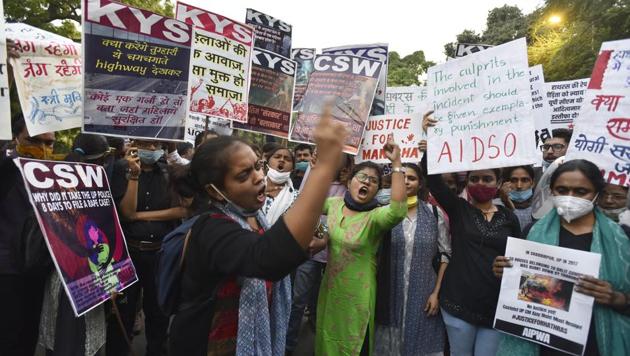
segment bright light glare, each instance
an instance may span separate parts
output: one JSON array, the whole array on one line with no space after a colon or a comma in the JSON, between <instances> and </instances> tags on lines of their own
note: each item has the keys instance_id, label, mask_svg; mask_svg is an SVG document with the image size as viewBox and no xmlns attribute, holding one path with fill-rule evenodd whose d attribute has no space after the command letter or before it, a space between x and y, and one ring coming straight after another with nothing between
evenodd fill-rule
<instances>
[{"instance_id":1,"label":"bright light glare","mask_svg":"<svg viewBox=\"0 0 630 356\"><path fill-rule=\"evenodd\" d=\"M563 19L559 16L557 15L554 15L550 16L548 21L549 21L550 24L559 24L562 20Z\"/></svg>"}]
</instances>

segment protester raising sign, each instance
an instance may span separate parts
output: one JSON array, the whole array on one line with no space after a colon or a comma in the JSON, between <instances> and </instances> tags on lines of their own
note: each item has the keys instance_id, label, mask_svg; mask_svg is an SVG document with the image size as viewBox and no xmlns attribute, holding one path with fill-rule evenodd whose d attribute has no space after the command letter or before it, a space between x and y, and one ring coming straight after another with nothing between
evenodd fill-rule
<instances>
[{"instance_id":1,"label":"protester raising sign","mask_svg":"<svg viewBox=\"0 0 630 356\"><path fill-rule=\"evenodd\" d=\"M81 90L82 70L80 46L69 39L23 24L6 24L6 37L14 41L20 58L10 60L21 107L29 135L34 136L47 132L63 130L81 126L82 120L82 97Z\"/></svg>"},{"instance_id":2,"label":"protester raising sign","mask_svg":"<svg viewBox=\"0 0 630 356\"><path fill-rule=\"evenodd\" d=\"M536 159L534 136L534 123L531 117L531 95L525 38L517 40L429 68L428 75L429 98L434 114L439 123L428 131L428 169L430 174L473 170L532 164Z\"/></svg>"},{"instance_id":3,"label":"protester raising sign","mask_svg":"<svg viewBox=\"0 0 630 356\"><path fill-rule=\"evenodd\" d=\"M117 136L157 138L183 141L186 104L191 28L185 23L150 12L107 0L84 0L83 40L86 76L84 82L85 90L84 131Z\"/></svg>"},{"instance_id":4,"label":"protester raising sign","mask_svg":"<svg viewBox=\"0 0 630 356\"><path fill-rule=\"evenodd\" d=\"M248 122L244 124L235 122L233 128L262 133L283 138L288 138L290 119L292 108L293 93L296 69L296 63L287 58L266 50L255 48L253 52L253 58L250 90L249 95Z\"/></svg>"},{"instance_id":5,"label":"protester raising sign","mask_svg":"<svg viewBox=\"0 0 630 356\"><path fill-rule=\"evenodd\" d=\"M326 48L322 50L322 54L330 54L353 55L382 62L382 67L379 78L375 96L372 105L370 115L381 115L385 114L385 98L387 82L388 54L388 44L378 43L379 44L358 45L354 45Z\"/></svg>"},{"instance_id":6,"label":"protester raising sign","mask_svg":"<svg viewBox=\"0 0 630 356\"><path fill-rule=\"evenodd\" d=\"M246 17L246 24L252 25L255 30L255 47L273 52L284 57L290 57L291 53L291 46L292 26L285 22L255 10L248 7Z\"/></svg>"},{"instance_id":7,"label":"protester raising sign","mask_svg":"<svg viewBox=\"0 0 630 356\"><path fill-rule=\"evenodd\" d=\"M579 356L584 353L591 323L594 298L575 291L575 286L579 277L583 275L598 276L601 259L600 254L544 244L510 237L507 243L505 255L512 259L513 267L504 269L494 323L495 329L548 347Z\"/></svg>"},{"instance_id":8,"label":"protester raising sign","mask_svg":"<svg viewBox=\"0 0 630 356\"><path fill-rule=\"evenodd\" d=\"M428 111L427 94L427 88L418 86L409 86L407 87L387 87L387 90L385 98L386 108L386 114L391 115L406 115L414 113L419 113L423 114Z\"/></svg>"},{"instance_id":9,"label":"protester raising sign","mask_svg":"<svg viewBox=\"0 0 630 356\"><path fill-rule=\"evenodd\" d=\"M586 159L596 163L603 172L608 183L626 186L630 186L630 94L628 87L630 80L630 39L603 43L593 71L583 105L582 105L567 154L566 159Z\"/></svg>"},{"instance_id":10,"label":"protester raising sign","mask_svg":"<svg viewBox=\"0 0 630 356\"><path fill-rule=\"evenodd\" d=\"M12 140L11 122L10 105L7 66L7 55L6 40L4 18L4 13L2 0L0 0L0 107L4 108L0 114L0 140Z\"/></svg>"},{"instance_id":11,"label":"protester raising sign","mask_svg":"<svg viewBox=\"0 0 630 356\"><path fill-rule=\"evenodd\" d=\"M588 85L589 78L556 82L551 82L545 83L547 94L547 98L551 113L551 128L573 128L574 121L578 116L584 99L585 91Z\"/></svg>"},{"instance_id":12,"label":"protester raising sign","mask_svg":"<svg viewBox=\"0 0 630 356\"><path fill-rule=\"evenodd\" d=\"M293 111L299 111L300 105L308 83L310 76L314 69L313 64L316 50L313 48L299 48L291 50L291 59L297 62L297 70L295 87L294 92Z\"/></svg>"},{"instance_id":13,"label":"protester raising sign","mask_svg":"<svg viewBox=\"0 0 630 356\"><path fill-rule=\"evenodd\" d=\"M187 23L195 26L193 33L189 86L189 93L190 97L189 108L190 113L201 114L221 118L225 118L239 122L247 122L247 107L251 56L253 47L254 35L253 28L217 14L194 7L180 2L177 6L176 18Z\"/></svg>"},{"instance_id":14,"label":"protester raising sign","mask_svg":"<svg viewBox=\"0 0 630 356\"><path fill-rule=\"evenodd\" d=\"M14 161L22 173L27 194L36 214L39 225L76 316L80 316L109 299L113 293L119 292L137 281L136 272L129 255L107 179L105 170L100 166L90 164L46 161L19 158Z\"/></svg>"},{"instance_id":15,"label":"protester raising sign","mask_svg":"<svg viewBox=\"0 0 630 356\"><path fill-rule=\"evenodd\" d=\"M389 115L371 116L369 119L363 135L362 143L359 152L355 158L355 162L359 163L365 161L369 161L386 164L391 163L385 155L383 147L386 143L389 136L391 135L401 148L401 156L402 162L418 163L423 156L417 147L421 139L423 113L416 113L415 114L399 115Z\"/></svg>"},{"instance_id":16,"label":"protester raising sign","mask_svg":"<svg viewBox=\"0 0 630 356\"><path fill-rule=\"evenodd\" d=\"M290 140L297 142L314 143L313 132L324 108L328 103L332 104L332 112L333 118L345 124L349 132L343 151L352 154L357 153L372 104L382 63L374 60L348 55L317 55L314 62L314 71L311 75L300 109L291 128Z\"/></svg>"}]
</instances>

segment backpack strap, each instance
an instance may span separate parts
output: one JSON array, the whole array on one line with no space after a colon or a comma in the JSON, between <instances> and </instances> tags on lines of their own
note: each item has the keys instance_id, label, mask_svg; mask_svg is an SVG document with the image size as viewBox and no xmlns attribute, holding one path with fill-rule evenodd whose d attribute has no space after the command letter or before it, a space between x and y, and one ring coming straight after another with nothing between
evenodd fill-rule
<instances>
[{"instance_id":1,"label":"backpack strap","mask_svg":"<svg viewBox=\"0 0 630 356\"><path fill-rule=\"evenodd\" d=\"M185 237L183 247L181 256L179 266L180 271L183 271L183 266L188 245L189 241L192 231L192 226L188 231Z\"/></svg>"}]
</instances>

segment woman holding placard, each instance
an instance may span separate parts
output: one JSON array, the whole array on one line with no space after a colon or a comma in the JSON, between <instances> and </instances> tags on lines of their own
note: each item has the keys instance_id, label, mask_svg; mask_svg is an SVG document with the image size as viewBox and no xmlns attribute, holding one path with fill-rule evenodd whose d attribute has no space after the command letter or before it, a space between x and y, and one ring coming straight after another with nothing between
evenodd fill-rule
<instances>
[{"instance_id":1,"label":"woman holding placard","mask_svg":"<svg viewBox=\"0 0 630 356\"><path fill-rule=\"evenodd\" d=\"M521 237L521 231L518 219L512 212L503 206L492 204L500 185L500 169L486 169L468 172L466 189L471 198L470 202L454 194L442 180L441 175L429 175L427 182L429 190L449 216L452 241L452 256L445 274L440 291L440 306L448 335L451 355L495 355L500 337L499 332L491 328L498 300L500 284L492 274L491 267L495 257L504 254L508 236ZM436 120L432 119L429 112L423 118L423 130L435 125ZM426 170L426 154L421 161L422 168ZM422 141L420 149L426 152L426 141Z\"/></svg>"},{"instance_id":2,"label":"woman holding placard","mask_svg":"<svg viewBox=\"0 0 630 356\"><path fill-rule=\"evenodd\" d=\"M550 181L553 203L555 208L533 226L527 235L528 240L574 249L601 253L600 277L583 276L576 285L575 291L595 298L595 304L584 355L630 355L630 241L618 224L607 218L599 209L594 209L594 203L605 187L605 182L598 167L591 162L584 160L573 160L564 163L553 173ZM558 355L563 353L511 336L504 336L499 349L499 354L522 355ZM497 256L493 265L493 271L497 277L502 277L504 267L512 267L508 257Z\"/></svg>"}]
</instances>

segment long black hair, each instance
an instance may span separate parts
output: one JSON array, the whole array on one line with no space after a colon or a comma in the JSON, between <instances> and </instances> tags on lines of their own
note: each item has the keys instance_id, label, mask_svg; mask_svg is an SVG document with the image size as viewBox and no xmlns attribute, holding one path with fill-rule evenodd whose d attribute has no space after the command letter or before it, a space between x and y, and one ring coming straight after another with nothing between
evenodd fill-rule
<instances>
[{"instance_id":1,"label":"long black hair","mask_svg":"<svg viewBox=\"0 0 630 356\"><path fill-rule=\"evenodd\" d=\"M605 187L606 183L600 170L595 164L587 160L581 159L574 160L568 161L560 165L552 174L550 181L550 187L553 188L560 175L567 172L580 171L591 183L594 187L597 194L601 193Z\"/></svg>"}]
</instances>

